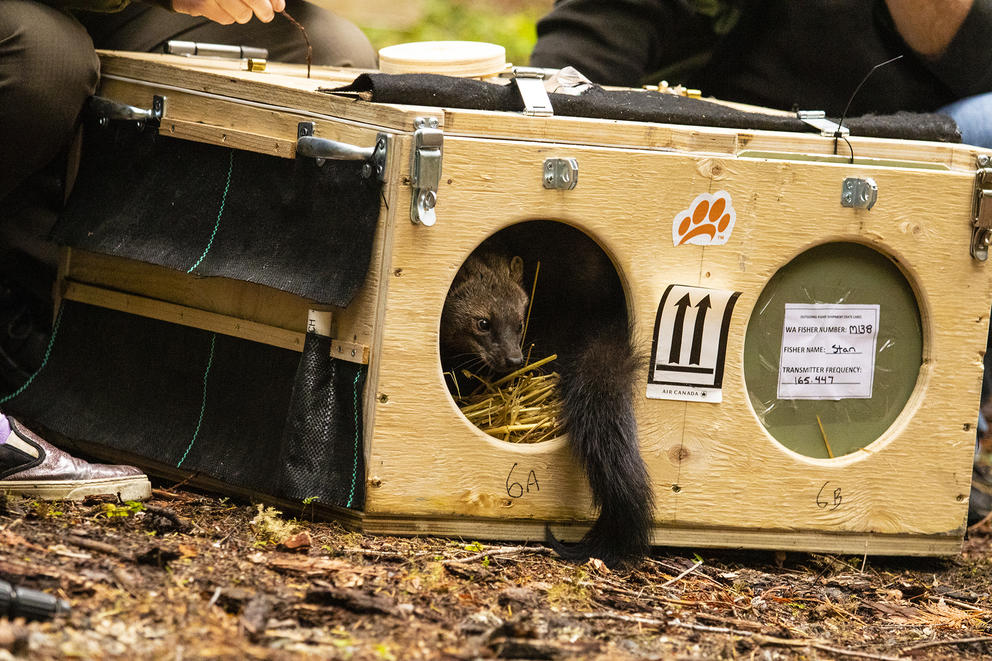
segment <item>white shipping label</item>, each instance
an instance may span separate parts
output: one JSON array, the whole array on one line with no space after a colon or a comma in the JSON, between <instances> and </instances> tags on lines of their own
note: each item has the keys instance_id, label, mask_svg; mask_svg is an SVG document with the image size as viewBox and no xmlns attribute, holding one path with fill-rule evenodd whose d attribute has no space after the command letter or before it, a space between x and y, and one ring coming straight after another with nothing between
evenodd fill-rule
<instances>
[{"instance_id":1,"label":"white shipping label","mask_svg":"<svg viewBox=\"0 0 992 661\"><path fill-rule=\"evenodd\" d=\"M713 403L722 402L722 383L732 312L741 292L672 284L666 289L661 298L656 319L646 394L646 398Z\"/></svg>"},{"instance_id":2,"label":"white shipping label","mask_svg":"<svg viewBox=\"0 0 992 661\"><path fill-rule=\"evenodd\" d=\"M876 344L879 322L879 305L817 304L787 304L785 310L777 394L778 399L813 399L834 400L872 397Z\"/></svg>"}]
</instances>

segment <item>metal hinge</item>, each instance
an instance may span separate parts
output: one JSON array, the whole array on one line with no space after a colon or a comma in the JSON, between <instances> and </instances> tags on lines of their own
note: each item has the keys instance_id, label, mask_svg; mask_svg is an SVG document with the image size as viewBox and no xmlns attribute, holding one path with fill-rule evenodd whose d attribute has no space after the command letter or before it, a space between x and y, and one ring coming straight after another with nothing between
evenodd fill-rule
<instances>
[{"instance_id":1,"label":"metal hinge","mask_svg":"<svg viewBox=\"0 0 992 661\"><path fill-rule=\"evenodd\" d=\"M153 98L152 109L144 109L118 102L108 98L99 96L93 96L89 98L85 112L86 116L102 127L108 126L111 122L124 121L136 122L136 126L140 131L147 124L158 126L164 116L166 97L155 95Z\"/></svg>"},{"instance_id":2,"label":"metal hinge","mask_svg":"<svg viewBox=\"0 0 992 661\"><path fill-rule=\"evenodd\" d=\"M315 126L313 122L299 122L298 127L298 135L296 151L295 155L314 158L318 166L322 166L326 160L359 160L366 161L362 171L363 177L367 178L373 175L380 181L385 181L385 167L388 150L389 136L384 133L378 133L376 144L372 147L360 147L353 145L314 136Z\"/></svg>"},{"instance_id":3,"label":"metal hinge","mask_svg":"<svg viewBox=\"0 0 992 661\"><path fill-rule=\"evenodd\" d=\"M989 245L992 241L992 156L982 154L977 158L977 166L975 194L973 209L973 232L971 246L971 254L974 259L985 262L988 258Z\"/></svg>"},{"instance_id":4,"label":"metal hinge","mask_svg":"<svg viewBox=\"0 0 992 661\"><path fill-rule=\"evenodd\" d=\"M435 210L438 188L440 183L443 152L443 133L438 127L438 119L431 117L415 119L410 173L412 193L411 216L412 223L433 226L437 220Z\"/></svg>"},{"instance_id":5,"label":"metal hinge","mask_svg":"<svg viewBox=\"0 0 992 661\"><path fill-rule=\"evenodd\" d=\"M840 138L848 136L850 133L849 129L827 119L824 111L805 111L801 110L797 112L797 118L807 124L819 130L822 136L827 137L835 137Z\"/></svg>"},{"instance_id":6,"label":"metal hinge","mask_svg":"<svg viewBox=\"0 0 992 661\"><path fill-rule=\"evenodd\" d=\"M524 104L523 114L530 116L553 116L554 112L544 82L548 72L542 69L530 67L516 67L502 76L511 77L518 89Z\"/></svg>"}]
</instances>

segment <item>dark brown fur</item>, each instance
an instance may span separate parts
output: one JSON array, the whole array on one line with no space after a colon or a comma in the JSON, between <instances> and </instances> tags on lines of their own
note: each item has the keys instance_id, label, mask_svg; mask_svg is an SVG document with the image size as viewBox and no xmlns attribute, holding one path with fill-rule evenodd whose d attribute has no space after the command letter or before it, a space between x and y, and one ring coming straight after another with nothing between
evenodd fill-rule
<instances>
[{"instance_id":1,"label":"dark brown fur","mask_svg":"<svg viewBox=\"0 0 992 661\"><path fill-rule=\"evenodd\" d=\"M547 529L547 542L562 556L579 562L595 556L611 567L631 561L649 551L654 499L646 467L641 457L634 414L634 390L641 364L634 347L622 284L610 260L595 243L579 231L561 223L537 221L512 226L485 242L459 270L446 301L441 323L442 361L446 364L474 357L499 372L517 364L517 352L505 348L519 345L519 333L512 332L529 303L522 282L532 283L537 261L541 262L526 343L535 345L534 357L557 353L565 430L574 456L585 470L599 515L593 527L575 544L560 543ZM472 322L484 316L505 331L506 339L495 343L492 336L480 337ZM517 255L522 255L527 274L520 269Z\"/></svg>"},{"instance_id":2,"label":"dark brown fur","mask_svg":"<svg viewBox=\"0 0 992 661\"><path fill-rule=\"evenodd\" d=\"M493 373L506 373L522 365L521 339L528 298L523 288L523 264L520 258L484 250L474 252L461 267L456 275L443 307L440 330L440 344L446 370L456 367L471 365L476 359Z\"/></svg>"}]
</instances>

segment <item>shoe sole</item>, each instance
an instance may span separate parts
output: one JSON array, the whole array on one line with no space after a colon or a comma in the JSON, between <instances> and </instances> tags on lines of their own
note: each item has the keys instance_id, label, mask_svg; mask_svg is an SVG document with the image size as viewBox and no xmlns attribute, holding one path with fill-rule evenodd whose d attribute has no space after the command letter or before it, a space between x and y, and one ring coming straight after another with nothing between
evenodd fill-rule
<instances>
[{"instance_id":1,"label":"shoe sole","mask_svg":"<svg viewBox=\"0 0 992 661\"><path fill-rule=\"evenodd\" d=\"M76 481L72 480L42 480L34 481L26 480L20 481L14 480L0 481L0 493L11 495L21 495L46 500L80 500L92 496L115 495L122 501L137 501L149 499L151 495L151 483L145 475L130 476L132 477Z\"/></svg>"}]
</instances>

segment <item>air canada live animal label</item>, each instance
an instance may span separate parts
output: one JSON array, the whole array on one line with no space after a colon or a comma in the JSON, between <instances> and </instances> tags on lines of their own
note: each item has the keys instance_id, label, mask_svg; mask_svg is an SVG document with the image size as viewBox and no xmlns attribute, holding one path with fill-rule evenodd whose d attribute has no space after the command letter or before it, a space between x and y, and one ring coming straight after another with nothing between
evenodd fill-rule
<instances>
[{"instance_id":1,"label":"air canada live animal label","mask_svg":"<svg viewBox=\"0 0 992 661\"><path fill-rule=\"evenodd\" d=\"M827 304L787 304L785 308L777 393L779 399L816 399L831 400L872 398L876 346L879 323L879 305Z\"/></svg>"},{"instance_id":2,"label":"air canada live animal label","mask_svg":"<svg viewBox=\"0 0 992 661\"><path fill-rule=\"evenodd\" d=\"M733 308L741 292L672 284L668 286L661 298L656 319L646 394L647 398L716 403L722 402L722 382L729 329Z\"/></svg>"}]
</instances>

